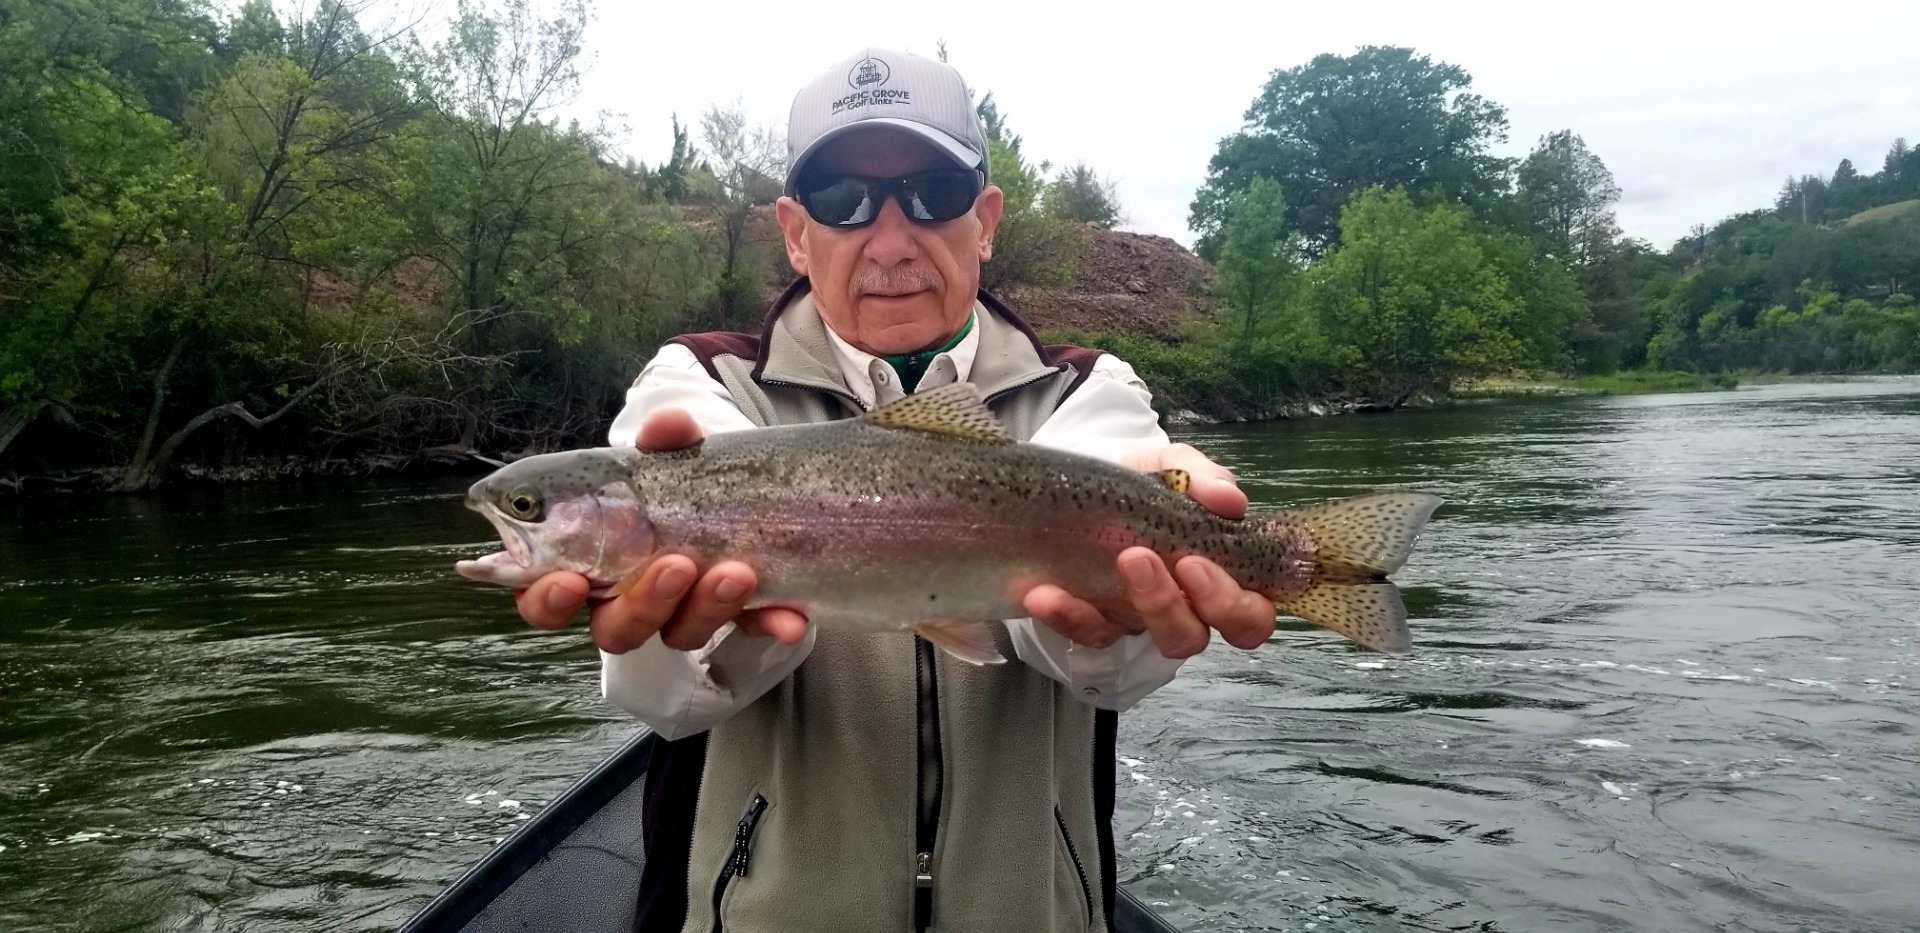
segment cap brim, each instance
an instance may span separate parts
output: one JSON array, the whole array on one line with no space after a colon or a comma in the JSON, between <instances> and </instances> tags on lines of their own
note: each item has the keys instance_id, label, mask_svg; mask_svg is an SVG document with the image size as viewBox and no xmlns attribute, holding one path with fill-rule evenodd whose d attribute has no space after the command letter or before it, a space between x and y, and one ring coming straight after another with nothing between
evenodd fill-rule
<instances>
[{"instance_id":1,"label":"cap brim","mask_svg":"<svg viewBox=\"0 0 1920 933\"><path fill-rule=\"evenodd\" d=\"M809 161L821 148L835 140L853 133L878 127L889 127L905 131L932 144L961 167L978 169L983 161L982 154L975 152L966 145L946 132L919 122L896 118L876 117L849 123L829 130L807 147L795 160L788 174L785 193L794 195L796 181Z\"/></svg>"}]
</instances>

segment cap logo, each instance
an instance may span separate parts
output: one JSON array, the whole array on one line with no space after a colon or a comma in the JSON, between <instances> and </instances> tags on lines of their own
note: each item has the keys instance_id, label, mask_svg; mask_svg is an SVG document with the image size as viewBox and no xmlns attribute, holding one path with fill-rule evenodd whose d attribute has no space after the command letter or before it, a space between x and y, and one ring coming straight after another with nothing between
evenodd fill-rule
<instances>
[{"instance_id":1,"label":"cap logo","mask_svg":"<svg viewBox=\"0 0 1920 933\"><path fill-rule=\"evenodd\" d=\"M856 63L847 76L847 81L853 92L833 101L831 105L831 114L836 116L845 112L876 105L911 105L910 91L883 87L891 80L891 68L882 60L869 57Z\"/></svg>"},{"instance_id":2,"label":"cap logo","mask_svg":"<svg viewBox=\"0 0 1920 933\"><path fill-rule=\"evenodd\" d=\"M861 90L884 84L890 79L890 67L883 61L870 57L857 63L849 74L848 81L851 87L856 90Z\"/></svg>"}]
</instances>

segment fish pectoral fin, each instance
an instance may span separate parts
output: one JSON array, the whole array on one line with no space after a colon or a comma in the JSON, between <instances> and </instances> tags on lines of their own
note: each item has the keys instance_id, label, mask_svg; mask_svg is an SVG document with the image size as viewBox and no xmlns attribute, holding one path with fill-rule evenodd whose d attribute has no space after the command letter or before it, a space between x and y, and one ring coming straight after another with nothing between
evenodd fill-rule
<instances>
[{"instance_id":1,"label":"fish pectoral fin","mask_svg":"<svg viewBox=\"0 0 1920 933\"><path fill-rule=\"evenodd\" d=\"M1006 663L1006 659L996 647L988 624L979 622L946 622L934 621L917 625L914 630L921 637L962 661L978 666Z\"/></svg>"},{"instance_id":2,"label":"fish pectoral fin","mask_svg":"<svg viewBox=\"0 0 1920 933\"><path fill-rule=\"evenodd\" d=\"M911 395L862 416L859 420L882 427L926 432L983 443L1003 444L1012 443L1013 438L986 406L977 386L966 382L957 382Z\"/></svg>"}]
</instances>

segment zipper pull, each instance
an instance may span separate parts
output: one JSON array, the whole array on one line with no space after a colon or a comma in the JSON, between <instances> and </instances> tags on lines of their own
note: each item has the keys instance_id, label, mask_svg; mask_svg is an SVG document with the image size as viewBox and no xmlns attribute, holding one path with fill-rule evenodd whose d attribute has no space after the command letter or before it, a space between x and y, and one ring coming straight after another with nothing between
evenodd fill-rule
<instances>
[{"instance_id":1,"label":"zipper pull","mask_svg":"<svg viewBox=\"0 0 1920 933\"><path fill-rule=\"evenodd\" d=\"M750 830L748 823L743 819L737 827L735 840L728 864L729 873L736 877L743 877L747 874L748 862L748 838Z\"/></svg>"},{"instance_id":2,"label":"zipper pull","mask_svg":"<svg viewBox=\"0 0 1920 933\"><path fill-rule=\"evenodd\" d=\"M726 865L728 873L734 877L746 877L748 869L748 858L751 836L761 814L766 808L765 798L757 794L748 811L737 824L734 845Z\"/></svg>"},{"instance_id":3,"label":"zipper pull","mask_svg":"<svg viewBox=\"0 0 1920 933\"><path fill-rule=\"evenodd\" d=\"M930 852L920 852L916 854L915 895L915 920L916 930L925 931L931 923L933 893L932 856Z\"/></svg>"}]
</instances>

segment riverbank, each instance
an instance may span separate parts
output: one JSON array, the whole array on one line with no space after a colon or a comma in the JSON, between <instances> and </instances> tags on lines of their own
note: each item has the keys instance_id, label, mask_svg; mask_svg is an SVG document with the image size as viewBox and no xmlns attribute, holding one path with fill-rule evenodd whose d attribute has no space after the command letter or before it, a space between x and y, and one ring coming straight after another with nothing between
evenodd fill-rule
<instances>
[{"instance_id":1,"label":"riverbank","mask_svg":"<svg viewBox=\"0 0 1920 933\"><path fill-rule=\"evenodd\" d=\"M1806 375L1751 372L1708 374L1632 371L1599 376L1527 376L1478 380L1444 393L1417 393L1398 406L1363 399L1319 397L1280 398L1260 405L1214 399L1203 405L1165 393L1162 415L1168 426L1182 426L1300 420L1485 403L1492 401L1727 391L1744 386L1849 382L1876 377L1844 374ZM494 456L442 447L407 456L312 457L296 455L254 458L219 465L186 462L168 472L166 486L242 485L318 479L482 475L517 455L501 452ZM124 471L120 466L78 467L40 474L0 474L0 494L89 494L111 491ZM1163 385L1149 373L1142 376Z\"/></svg>"}]
</instances>

